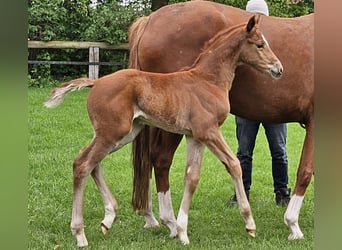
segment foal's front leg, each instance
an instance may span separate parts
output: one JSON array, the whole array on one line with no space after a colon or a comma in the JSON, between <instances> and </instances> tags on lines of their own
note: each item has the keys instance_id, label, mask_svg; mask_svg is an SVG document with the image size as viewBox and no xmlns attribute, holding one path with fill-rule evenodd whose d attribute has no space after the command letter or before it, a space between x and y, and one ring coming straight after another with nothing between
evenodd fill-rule
<instances>
[{"instance_id":1,"label":"foal's front leg","mask_svg":"<svg viewBox=\"0 0 342 250\"><path fill-rule=\"evenodd\" d=\"M177 219L177 226L178 236L182 243L185 245L189 244L189 239L187 234L188 216L192 198L193 194L194 193L200 178L200 173L201 163L205 146L198 141L187 135L187 162L185 175L184 182L184 192L183 197L178 214Z\"/></svg>"},{"instance_id":2,"label":"foal's front leg","mask_svg":"<svg viewBox=\"0 0 342 250\"><path fill-rule=\"evenodd\" d=\"M229 147L225 141L221 132L219 129L213 128L207 133L211 135L205 140L205 144L218 158L226 167L233 180L239 208L241 214L245 222L245 228L249 235L255 238L256 230L256 226L252 214L250 206L245 193L242 178L242 173L240 163L238 159Z\"/></svg>"}]
</instances>

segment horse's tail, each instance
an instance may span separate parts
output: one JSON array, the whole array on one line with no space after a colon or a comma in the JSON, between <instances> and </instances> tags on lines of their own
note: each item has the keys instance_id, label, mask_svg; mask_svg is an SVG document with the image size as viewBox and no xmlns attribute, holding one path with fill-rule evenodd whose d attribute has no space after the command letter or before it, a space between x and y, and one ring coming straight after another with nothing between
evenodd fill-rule
<instances>
[{"instance_id":1,"label":"horse's tail","mask_svg":"<svg viewBox=\"0 0 342 250\"><path fill-rule=\"evenodd\" d=\"M129 68L140 69L140 67L138 59L138 47L141 37L143 34L147 25L149 18L149 16L144 16L140 17L130 26L128 35L130 52L129 57Z\"/></svg>"},{"instance_id":2,"label":"horse's tail","mask_svg":"<svg viewBox=\"0 0 342 250\"><path fill-rule=\"evenodd\" d=\"M149 139L149 127L145 126L144 128L135 139L132 144L132 153L133 175L133 182L132 205L134 210L139 211L143 211L148 209L149 193L149 188L152 169L152 165L150 164ZM149 19L146 15L137 19L131 26L129 30L129 45L130 49L129 62L129 68L141 69L138 59L138 48L140 39L144 32Z\"/></svg>"},{"instance_id":3,"label":"horse's tail","mask_svg":"<svg viewBox=\"0 0 342 250\"><path fill-rule=\"evenodd\" d=\"M65 95L70 92L77 90L80 90L86 87L92 87L94 84L94 80L91 80L87 78L78 78L65 83L64 83L58 87L57 87L52 90L48 99L43 105L49 108L53 108L59 105L63 102Z\"/></svg>"}]
</instances>

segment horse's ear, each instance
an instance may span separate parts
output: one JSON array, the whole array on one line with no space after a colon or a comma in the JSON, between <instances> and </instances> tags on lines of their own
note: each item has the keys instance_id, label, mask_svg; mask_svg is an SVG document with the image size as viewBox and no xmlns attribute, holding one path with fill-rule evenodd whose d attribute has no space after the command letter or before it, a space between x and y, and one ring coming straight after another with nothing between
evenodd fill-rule
<instances>
[{"instance_id":1,"label":"horse's ear","mask_svg":"<svg viewBox=\"0 0 342 250\"><path fill-rule=\"evenodd\" d=\"M251 30L252 30L256 23L256 19L254 14L249 20L246 28L246 29L249 34Z\"/></svg>"}]
</instances>

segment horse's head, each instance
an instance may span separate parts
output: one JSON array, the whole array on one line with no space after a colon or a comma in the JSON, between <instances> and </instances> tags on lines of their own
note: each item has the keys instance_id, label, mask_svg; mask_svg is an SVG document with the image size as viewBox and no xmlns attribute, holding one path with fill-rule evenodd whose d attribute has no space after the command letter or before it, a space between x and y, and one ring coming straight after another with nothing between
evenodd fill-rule
<instances>
[{"instance_id":1,"label":"horse's head","mask_svg":"<svg viewBox=\"0 0 342 250\"><path fill-rule=\"evenodd\" d=\"M243 45L240 56L240 59L242 62L252 66L260 71L269 73L272 77L277 79L280 78L283 72L283 67L280 61L271 49L266 39L260 30L259 25L260 15L252 16L248 22L245 30L246 32L246 41Z\"/></svg>"}]
</instances>

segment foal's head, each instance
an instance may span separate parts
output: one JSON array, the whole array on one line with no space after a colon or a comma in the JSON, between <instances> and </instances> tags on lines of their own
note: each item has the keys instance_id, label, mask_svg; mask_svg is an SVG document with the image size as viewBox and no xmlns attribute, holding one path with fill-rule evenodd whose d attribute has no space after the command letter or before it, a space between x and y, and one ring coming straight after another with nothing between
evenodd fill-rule
<instances>
[{"instance_id":1,"label":"foal's head","mask_svg":"<svg viewBox=\"0 0 342 250\"><path fill-rule=\"evenodd\" d=\"M283 68L281 63L271 49L266 39L259 29L259 25L260 15L252 16L248 22L246 28L246 40L242 46L241 50L240 59L242 62L250 65L262 72L266 72L270 74L274 78L280 78L283 72Z\"/></svg>"}]
</instances>

